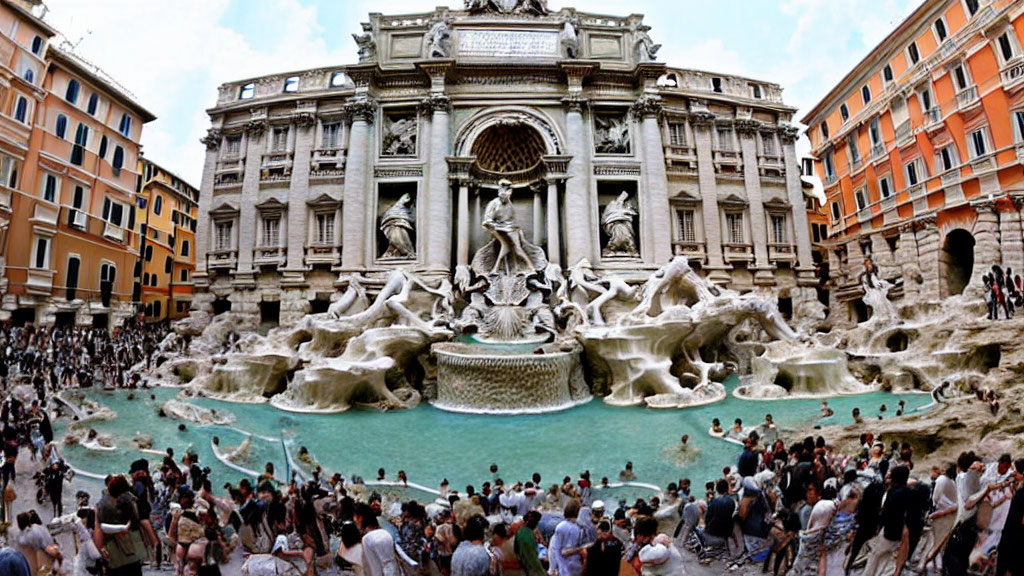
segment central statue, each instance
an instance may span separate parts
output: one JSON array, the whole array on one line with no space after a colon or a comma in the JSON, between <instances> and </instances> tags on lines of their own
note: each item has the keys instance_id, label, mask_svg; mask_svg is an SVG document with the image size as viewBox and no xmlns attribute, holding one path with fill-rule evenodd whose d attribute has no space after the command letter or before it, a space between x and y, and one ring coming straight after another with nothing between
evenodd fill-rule
<instances>
[{"instance_id":1,"label":"central statue","mask_svg":"<svg viewBox=\"0 0 1024 576\"><path fill-rule=\"evenodd\" d=\"M492 241L479 250L473 258L472 269L481 276L498 275L512 276L521 274L530 275L545 268L547 262L543 250L527 241L517 220L511 200L512 186L510 181L503 179L498 182L499 188L497 196L487 204L482 225L492 237Z\"/></svg>"}]
</instances>

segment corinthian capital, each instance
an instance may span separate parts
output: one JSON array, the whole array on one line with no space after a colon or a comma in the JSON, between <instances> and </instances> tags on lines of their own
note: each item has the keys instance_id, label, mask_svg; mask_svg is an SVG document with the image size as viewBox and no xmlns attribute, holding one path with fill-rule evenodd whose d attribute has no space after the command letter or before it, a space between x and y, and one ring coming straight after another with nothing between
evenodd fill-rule
<instances>
[{"instance_id":1,"label":"corinthian capital","mask_svg":"<svg viewBox=\"0 0 1024 576\"><path fill-rule=\"evenodd\" d=\"M422 100L419 105L420 110L426 113L441 112L450 113L452 108L451 100L448 96L441 94L431 94L431 95Z\"/></svg>"},{"instance_id":2,"label":"corinthian capital","mask_svg":"<svg viewBox=\"0 0 1024 576\"><path fill-rule=\"evenodd\" d=\"M631 109L632 113L639 118L656 117L660 115L662 111L662 97L645 94L634 103Z\"/></svg>"},{"instance_id":3,"label":"corinthian capital","mask_svg":"<svg viewBox=\"0 0 1024 576\"><path fill-rule=\"evenodd\" d=\"M368 97L360 97L348 101L345 108L347 114L354 120L362 120L368 123L373 123L377 112L377 105L376 101Z\"/></svg>"},{"instance_id":4,"label":"corinthian capital","mask_svg":"<svg viewBox=\"0 0 1024 576\"><path fill-rule=\"evenodd\" d=\"M210 128L205 136L200 139L200 142L204 144L208 150L213 151L218 149L222 138L222 130L215 128Z\"/></svg>"}]
</instances>

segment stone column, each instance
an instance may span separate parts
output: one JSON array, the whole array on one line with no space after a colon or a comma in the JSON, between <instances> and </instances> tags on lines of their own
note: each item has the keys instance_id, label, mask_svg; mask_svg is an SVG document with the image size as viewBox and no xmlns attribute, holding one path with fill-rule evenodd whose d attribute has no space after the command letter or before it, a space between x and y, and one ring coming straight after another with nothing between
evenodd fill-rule
<instances>
[{"instance_id":1,"label":"stone column","mask_svg":"<svg viewBox=\"0 0 1024 576\"><path fill-rule=\"evenodd\" d=\"M366 220L366 212L370 203L367 198L368 172L371 151L370 128L376 113L376 102L368 97L351 100L347 105L347 110L352 119L345 170L342 212L343 233L342 252L342 268L344 272L356 272L365 270L367 263L367 233L375 224Z\"/></svg>"},{"instance_id":2,"label":"stone column","mask_svg":"<svg viewBox=\"0 0 1024 576\"><path fill-rule=\"evenodd\" d=\"M246 157L239 210L240 210L237 235L238 262L233 283L238 287L254 288L255 284L253 264L255 243L258 236L257 211L255 207L259 202L258 197L262 158L265 148L265 135L267 128L266 118L249 121L246 127Z\"/></svg>"},{"instance_id":3,"label":"stone column","mask_svg":"<svg viewBox=\"0 0 1024 576\"><path fill-rule=\"evenodd\" d=\"M808 220L802 182L800 176L800 162L796 155L795 143L799 136L799 130L792 126L787 125L780 128L778 132L782 144L787 193L791 209L797 256L797 270L798 284L808 286L817 286L818 281L814 264L810 228Z\"/></svg>"},{"instance_id":4,"label":"stone column","mask_svg":"<svg viewBox=\"0 0 1024 576\"><path fill-rule=\"evenodd\" d=\"M584 124L582 110L584 102L581 98L567 101L568 107L566 126L567 149L571 157L566 185L565 200L565 221L567 266L573 266L581 260L585 258L592 262L596 262L596 254L592 239L594 224L592 220L593 202L590 184L591 155L586 144Z\"/></svg>"},{"instance_id":5,"label":"stone column","mask_svg":"<svg viewBox=\"0 0 1024 576\"><path fill-rule=\"evenodd\" d=\"M973 297L984 298L984 290L982 277L989 272L992 266L1001 264L1000 233L1000 214L996 203L988 200L971 203L977 214L977 219L972 232L975 240L974 261L971 279L965 290L965 294Z\"/></svg>"},{"instance_id":6,"label":"stone column","mask_svg":"<svg viewBox=\"0 0 1024 576\"><path fill-rule=\"evenodd\" d=\"M1022 273L1024 269L1024 238L1021 221L1020 206L1020 200L1015 198L1007 208L999 213L1001 259L1004 267L1011 267L1014 275Z\"/></svg>"},{"instance_id":7,"label":"stone column","mask_svg":"<svg viewBox=\"0 0 1024 576\"><path fill-rule=\"evenodd\" d=\"M918 246L913 224L907 223L899 226L900 234L899 243L896 253L896 260L901 270L904 290L904 301L909 302L916 302L920 296L921 286L918 280L922 279L918 259Z\"/></svg>"},{"instance_id":8,"label":"stone column","mask_svg":"<svg viewBox=\"0 0 1024 576\"><path fill-rule=\"evenodd\" d=\"M448 173L448 159L450 145L449 122L450 100L442 95L433 95L425 103L425 109L431 110L429 178L426 194L420 201L426 200L425 211L427 228L426 257L423 261L430 272L449 275L451 267L452 202Z\"/></svg>"},{"instance_id":9,"label":"stone column","mask_svg":"<svg viewBox=\"0 0 1024 576\"><path fill-rule=\"evenodd\" d=\"M541 195L543 189L540 185L530 190L533 192L532 221L533 228L532 239L532 243L537 246L541 246L543 242L544 223L543 212L543 203Z\"/></svg>"},{"instance_id":10,"label":"stone column","mask_svg":"<svg viewBox=\"0 0 1024 576\"><path fill-rule=\"evenodd\" d=\"M193 280L196 288L208 287L207 260L207 255L210 250L211 221L209 214L212 204L215 176L220 146L223 135L220 129L212 127L201 141L206 147L206 155L200 188L202 192L199 197L197 217L199 222L196 230L194 252L196 264Z\"/></svg>"},{"instance_id":11,"label":"stone column","mask_svg":"<svg viewBox=\"0 0 1024 576\"><path fill-rule=\"evenodd\" d=\"M668 196L667 179L662 134L659 122L659 118L662 108L661 97L646 94L633 105L633 113L641 118L641 130L647 188L639 205L642 216L640 229L648 232L643 236L648 246L641 246L641 252L646 262L660 266L668 263L672 258L672 222Z\"/></svg>"},{"instance_id":12,"label":"stone column","mask_svg":"<svg viewBox=\"0 0 1024 576\"><path fill-rule=\"evenodd\" d=\"M287 263L283 273L282 282L288 284L303 284L305 268L304 257L305 245L308 238L308 213L306 204L309 192L309 177L312 151L314 144L316 129L315 118L310 112L296 116L295 131L296 131L292 174L288 199L288 209L286 227L287 233L285 237Z\"/></svg>"},{"instance_id":13,"label":"stone column","mask_svg":"<svg viewBox=\"0 0 1024 576\"><path fill-rule=\"evenodd\" d=\"M547 184L546 214L547 224L547 254L549 262L555 264L560 264L559 212L558 201L558 184L556 180L549 180Z\"/></svg>"},{"instance_id":14,"label":"stone column","mask_svg":"<svg viewBox=\"0 0 1024 576\"><path fill-rule=\"evenodd\" d=\"M768 232L761 188L756 137L761 122L750 120L735 120L735 128L739 137L744 171L744 184L749 204L751 234L754 252L754 265L750 268L754 273L754 285L773 285L775 281L768 255Z\"/></svg>"},{"instance_id":15,"label":"stone column","mask_svg":"<svg viewBox=\"0 0 1024 576\"><path fill-rule=\"evenodd\" d=\"M470 261L470 230L469 197L470 191L468 179L462 179L459 183L457 214L457 265L468 265Z\"/></svg>"},{"instance_id":16,"label":"stone column","mask_svg":"<svg viewBox=\"0 0 1024 576\"><path fill-rule=\"evenodd\" d=\"M939 266L939 260L940 238L934 215L921 218L916 221L916 238L918 250L918 265L921 272L922 282L919 294L920 298L927 301L938 301L940 297Z\"/></svg>"},{"instance_id":17,"label":"stone column","mask_svg":"<svg viewBox=\"0 0 1024 576\"><path fill-rule=\"evenodd\" d=\"M704 268L708 271L708 279L718 284L727 285L732 281L728 271L733 268L725 264L723 258L721 220L717 196L717 185L712 150L712 137L711 132L715 116L709 111L696 111L691 113L691 123L693 127L698 167L698 181L702 203L702 214L705 248L707 255L707 264Z\"/></svg>"}]
</instances>

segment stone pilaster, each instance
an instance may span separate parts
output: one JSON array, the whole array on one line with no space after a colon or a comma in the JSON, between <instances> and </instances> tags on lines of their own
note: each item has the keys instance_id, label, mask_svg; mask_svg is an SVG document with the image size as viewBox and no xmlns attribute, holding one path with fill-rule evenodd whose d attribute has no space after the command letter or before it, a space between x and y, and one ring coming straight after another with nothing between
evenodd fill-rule
<instances>
[{"instance_id":1,"label":"stone pilaster","mask_svg":"<svg viewBox=\"0 0 1024 576\"><path fill-rule=\"evenodd\" d=\"M238 258L234 281L237 287L255 288L255 284L253 263L255 243L258 235L257 211L255 207L259 202L258 197L262 158L266 148L265 139L267 125L265 118L261 120L251 120L246 127L246 155L239 211L239 217L237 229L234 233L237 240Z\"/></svg>"},{"instance_id":2,"label":"stone pilaster","mask_svg":"<svg viewBox=\"0 0 1024 576\"><path fill-rule=\"evenodd\" d=\"M971 279L965 290L965 295L981 298L985 297L982 277L991 269L992 265L1001 264L1000 235L1000 216L995 203L988 200L972 203L977 214L977 218L973 231L975 241L974 260Z\"/></svg>"},{"instance_id":3,"label":"stone pilaster","mask_svg":"<svg viewBox=\"0 0 1024 576\"><path fill-rule=\"evenodd\" d=\"M310 116L298 116L295 125L295 142L292 174L288 199L286 250L287 265L283 271L282 282L294 285L303 283L306 268L304 263L305 247L308 236L308 215L306 203L309 198L309 180L310 166L316 131L314 118ZM284 306L282 299L282 315Z\"/></svg>"},{"instance_id":4,"label":"stone pilaster","mask_svg":"<svg viewBox=\"0 0 1024 576\"><path fill-rule=\"evenodd\" d=\"M1024 268L1024 231L1022 227L1019 200L1015 199L1007 209L1000 212L999 220L1001 259L1004 267L1012 268L1014 274L1020 273Z\"/></svg>"},{"instance_id":5,"label":"stone pilaster","mask_svg":"<svg viewBox=\"0 0 1024 576\"><path fill-rule=\"evenodd\" d=\"M749 204L751 235L755 260L751 269L754 273L754 283L758 285L771 285L775 283L768 257L768 231L760 181L759 166L756 144L756 134L760 126L759 122L751 120L737 120L734 125L739 136L744 173L744 183Z\"/></svg>"},{"instance_id":6,"label":"stone pilaster","mask_svg":"<svg viewBox=\"0 0 1024 576\"><path fill-rule=\"evenodd\" d=\"M592 214L594 209L590 183L591 157L585 137L586 133L583 117L583 101L577 99L567 100L568 108L566 126L567 149L571 157L566 185L565 200L565 221L567 266L573 266L584 258L596 263L596 256L591 231L595 229Z\"/></svg>"},{"instance_id":7,"label":"stone pilaster","mask_svg":"<svg viewBox=\"0 0 1024 576\"><path fill-rule=\"evenodd\" d=\"M368 169L372 152L370 133L370 127L376 115L376 102L368 97L353 99L348 103L347 110L351 117L351 125L348 148L348 155L345 166L345 179L343 193L343 221L342 266L343 272L357 272L365 270L367 263L367 236L374 223L367 221L367 211L372 203L368 199Z\"/></svg>"},{"instance_id":8,"label":"stone pilaster","mask_svg":"<svg viewBox=\"0 0 1024 576\"><path fill-rule=\"evenodd\" d=\"M721 219L717 196L717 186L712 149L712 130L714 119L714 113L703 111L691 112L690 119L694 134L698 167L698 181L702 203L702 216L704 228L704 239L708 262L704 268L708 271L708 278L714 283L726 285L732 281L728 272L732 267L724 264L722 241Z\"/></svg>"},{"instance_id":9,"label":"stone pilaster","mask_svg":"<svg viewBox=\"0 0 1024 576\"><path fill-rule=\"evenodd\" d=\"M940 245L939 233L934 216L917 219L916 238L918 250L918 259L922 280L919 296L922 300L931 301L938 301L940 297L940 285L938 260Z\"/></svg>"},{"instance_id":10,"label":"stone pilaster","mask_svg":"<svg viewBox=\"0 0 1024 576\"><path fill-rule=\"evenodd\" d=\"M208 286L207 259L207 254L210 250L211 222L208 215L212 207L213 193L215 182L216 167L219 154L219 148L223 135L219 129L211 128L202 140L206 147L206 157L200 185L201 193L199 197L197 217L202 225L197 226L195 237L195 251L196 268L193 277L194 285L201 288Z\"/></svg>"},{"instance_id":11,"label":"stone pilaster","mask_svg":"<svg viewBox=\"0 0 1024 576\"><path fill-rule=\"evenodd\" d=\"M799 170L800 162L796 155L795 143L799 135L799 130L792 126L782 126L778 133L782 142L787 193L792 212L791 212L797 255L797 268L798 281L801 285L814 286L818 283L814 265L810 229L805 206L805 199Z\"/></svg>"},{"instance_id":12,"label":"stone pilaster","mask_svg":"<svg viewBox=\"0 0 1024 576\"><path fill-rule=\"evenodd\" d=\"M642 242L649 246L641 246L641 252L646 262L661 266L667 263L672 257L672 222L668 198L667 179L662 135L659 122L662 105L660 97L647 94L634 103L633 112L640 119L647 189L639 203L642 217L640 223Z\"/></svg>"},{"instance_id":13,"label":"stone pilaster","mask_svg":"<svg viewBox=\"0 0 1024 576\"><path fill-rule=\"evenodd\" d=\"M450 143L449 113L450 105L448 98L442 95L433 95L424 106L431 112L429 171L425 210L426 222L420 222L420 226L426 223L427 231L426 258L422 260L426 265L428 271L447 275L451 269L452 207L451 190L449 181L448 162Z\"/></svg>"},{"instance_id":14,"label":"stone pilaster","mask_svg":"<svg viewBox=\"0 0 1024 576\"><path fill-rule=\"evenodd\" d=\"M560 251L558 192L558 182L550 179L547 183L546 210L547 230L547 254L549 262L555 264L560 264Z\"/></svg>"}]
</instances>

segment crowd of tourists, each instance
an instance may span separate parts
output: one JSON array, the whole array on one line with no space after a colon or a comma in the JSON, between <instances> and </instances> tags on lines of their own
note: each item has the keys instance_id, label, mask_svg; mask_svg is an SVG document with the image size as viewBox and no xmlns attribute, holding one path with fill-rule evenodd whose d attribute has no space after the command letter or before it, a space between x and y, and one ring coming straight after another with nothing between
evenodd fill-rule
<instances>
[{"instance_id":1,"label":"crowd of tourists","mask_svg":"<svg viewBox=\"0 0 1024 576\"><path fill-rule=\"evenodd\" d=\"M308 576L315 574L486 576L514 569L528 576L589 576L705 574L738 570L783 575L1024 574L1024 461L1006 454L987 464L970 451L944 466L916 468L913 448L895 438L877 438L865 431L856 450L840 452L821 437L785 442L771 417L749 429L739 419L726 431L716 419L705 442L732 442L744 445L735 465L696 484L684 476L648 498L622 501L607 476L593 482L589 470L554 482L535 473L529 478L504 480L497 464L482 474L484 482L457 490L444 481L435 494L417 500L393 486L409 484L404 470L391 483L382 468L375 482L327 474L317 466L306 478L294 473L278 478L271 463L259 477L215 477L195 453L168 448L160 458L135 460L127 470L110 471L100 491L75 493L73 509L63 509L68 466L62 461L50 419L60 417L51 392L60 387L112 382L132 385L131 368L147 361L161 338L160 328L138 327L110 335L98 331L9 329L0 332L0 362L6 382L29 381L37 396L29 399L8 395L2 409L4 501L18 510L9 533L11 547L0 547L0 574L142 575L144 569L168 569L176 575L261 574ZM643 463L628 462L617 478L620 483L644 479ZM15 463L39 473L35 484L17 481ZM49 505L33 509L31 489L49 497ZM689 436L683 436L680 449L689 449ZM860 419L858 425L866 431L873 423ZM823 402L822 417L834 414ZM87 373L102 364L103 374Z\"/></svg>"},{"instance_id":2,"label":"crowd of tourists","mask_svg":"<svg viewBox=\"0 0 1024 576\"><path fill-rule=\"evenodd\" d=\"M1020 274L1014 274L1011 268L1007 267L1005 271L998 265L993 265L990 272L983 275L983 282L989 320L996 320L1000 318L1009 319L1013 317L1017 309L1024 307L1024 288Z\"/></svg>"}]
</instances>

